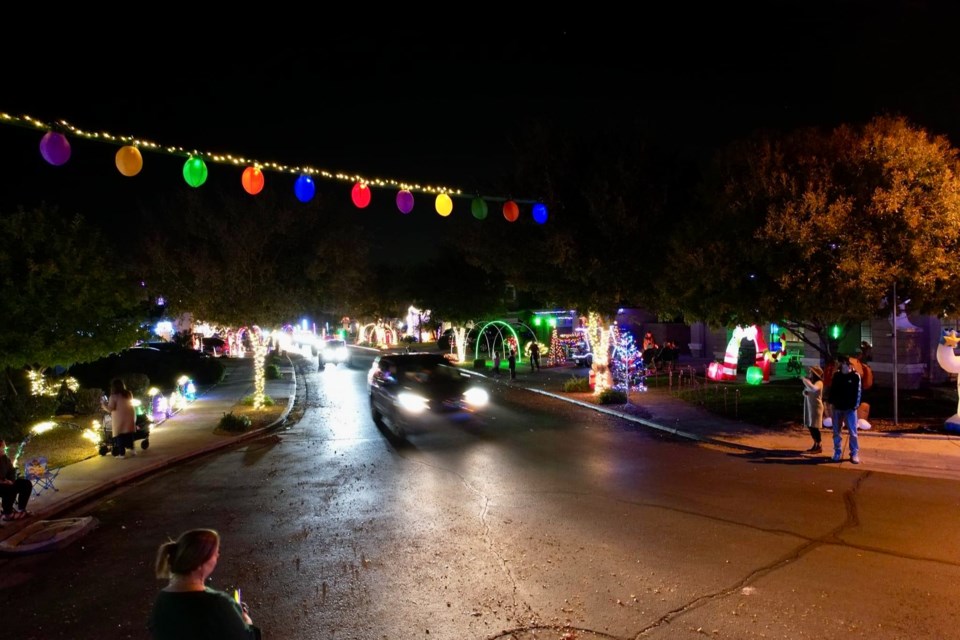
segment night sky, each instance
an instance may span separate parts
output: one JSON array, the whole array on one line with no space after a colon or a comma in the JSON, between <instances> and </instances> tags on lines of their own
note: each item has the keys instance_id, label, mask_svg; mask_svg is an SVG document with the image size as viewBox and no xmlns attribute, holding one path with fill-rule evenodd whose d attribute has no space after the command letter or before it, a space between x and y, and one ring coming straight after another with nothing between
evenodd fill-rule
<instances>
[{"instance_id":1,"label":"night sky","mask_svg":"<svg viewBox=\"0 0 960 640\"><path fill-rule=\"evenodd\" d=\"M330 21L253 14L230 29L188 20L172 21L166 36L145 36L130 28L97 32L65 23L30 27L46 37L27 48L8 40L0 46L5 60L0 89L0 112L30 115L50 122L61 119L88 130L139 136L162 144L424 184L441 184L484 195L537 197L496 192L512 170L513 149L530 126L547 124L577 137L622 123L638 124L681 147L704 151L757 128L860 122L880 113L899 114L960 146L960 75L955 33L958 14L928 2L806 2L654 10L638 4L630 16L611 14L595 18L554 13L541 23L511 19L421 21L409 16ZM0 125L4 187L0 192L0 206L33 205L41 200L79 209L110 201L100 211L117 212L167 189L188 189L180 174L183 159L144 151L144 173L124 179L113 166L114 145L74 140L72 160L61 168L47 165L37 152L41 131ZM422 196L411 216L401 217L393 205L394 190L374 190L375 207L363 212L368 228L390 234L442 234L444 221L433 211L432 197ZM240 186L240 168L210 164L210 184ZM267 172L267 188L292 194L293 176ZM327 182L327 186L349 203L349 183ZM469 216L469 201L457 199L453 215ZM483 223L506 224L498 215Z\"/></svg>"}]
</instances>

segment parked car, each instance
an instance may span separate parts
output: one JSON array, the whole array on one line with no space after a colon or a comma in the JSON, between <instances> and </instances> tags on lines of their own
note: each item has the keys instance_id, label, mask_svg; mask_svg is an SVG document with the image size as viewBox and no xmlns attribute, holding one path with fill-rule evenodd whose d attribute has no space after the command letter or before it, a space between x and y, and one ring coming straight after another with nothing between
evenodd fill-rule
<instances>
[{"instance_id":1,"label":"parked car","mask_svg":"<svg viewBox=\"0 0 960 640\"><path fill-rule=\"evenodd\" d=\"M230 355L229 343L225 340L216 336L202 339L202 352L217 357Z\"/></svg>"},{"instance_id":2,"label":"parked car","mask_svg":"<svg viewBox=\"0 0 960 640\"><path fill-rule=\"evenodd\" d=\"M374 361L368 373L368 388L372 418L380 428L388 427L397 438L402 439L412 430L436 428L455 422L472 421L489 402L489 394L479 383L480 379L454 366L442 353L415 353L380 354Z\"/></svg>"},{"instance_id":3,"label":"parked car","mask_svg":"<svg viewBox=\"0 0 960 640\"><path fill-rule=\"evenodd\" d=\"M343 363L350 367L350 356L348 348L344 340L336 339L325 341L322 346L319 353L319 368L322 369L328 364L332 364L337 365Z\"/></svg>"},{"instance_id":4,"label":"parked car","mask_svg":"<svg viewBox=\"0 0 960 640\"><path fill-rule=\"evenodd\" d=\"M592 367L593 354L582 342L571 349L569 357L569 360L573 362L576 367Z\"/></svg>"}]
</instances>

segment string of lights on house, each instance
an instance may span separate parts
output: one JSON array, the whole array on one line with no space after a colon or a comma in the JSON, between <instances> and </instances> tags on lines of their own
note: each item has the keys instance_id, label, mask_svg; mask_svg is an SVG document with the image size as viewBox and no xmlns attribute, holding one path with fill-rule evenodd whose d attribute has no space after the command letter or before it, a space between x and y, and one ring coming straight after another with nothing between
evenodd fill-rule
<instances>
[{"instance_id":1,"label":"string of lights on house","mask_svg":"<svg viewBox=\"0 0 960 640\"><path fill-rule=\"evenodd\" d=\"M537 224L544 224L548 217L547 206L534 200L482 195L469 196L461 189L447 186L412 183L390 178L373 178L356 174L329 171L305 165L295 165L258 160L228 153L215 153L171 145L164 145L134 136L122 136L103 131L97 132L84 130L64 120L48 123L27 115L15 116L0 111L0 124L32 128L44 132L39 144L40 153L47 162L55 166L66 164L71 156L70 136L120 146L115 157L116 168L123 176L134 177L143 170L143 150L186 158L183 168L183 179L192 187L198 188L206 182L208 175L207 163L244 167L241 177L241 185L248 194L255 195L262 191L266 181L264 171L297 176L292 190L300 202L307 203L315 197L317 179L352 183L351 198L355 207L364 208L371 204L373 188L396 189L395 204L402 215L413 211L416 199L414 194L425 194L433 197L435 211L444 218L453 212L453 198L471 198L470 213L479 221L487 218L490 202L500 204L503 217L509 222L516 222L520 216L520 204L529 205L532 218Z\"/></svg>"}]
</instances>

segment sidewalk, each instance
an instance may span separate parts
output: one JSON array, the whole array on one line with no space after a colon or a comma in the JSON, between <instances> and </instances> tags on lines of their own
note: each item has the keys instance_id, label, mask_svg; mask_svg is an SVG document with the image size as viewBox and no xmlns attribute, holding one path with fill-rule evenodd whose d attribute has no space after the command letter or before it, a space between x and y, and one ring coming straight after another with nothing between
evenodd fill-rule
<instances>
[{"instance_id":1,"label":"sidewalk","mask_svg":"<svg viewBox=\"0 0 960 640\"><path fill-rule=\"evenodd\" d=\"M517 366L517 380L510 381L508 373L499 377L485 376L494 382L518 387L623 418L656 430L683 438L740 450L753 459L773 463L825 464L835 468L859 471L873 471L914 476L960 480L960 436L936 434L904 434L859 430L861 465L850 463L844 430L844 460L838 464L831 461L833 446L831 429L822 429L823 454L818 456L802 454L813 442L806 428L782 432L716 415L665 390L643 392L631 391L629 398L630 408L623 405L599 405L575 399L562 392L564 382L574 376L585 377L589 371L566 366L531 372L528 366Z\"/></svg>"},{"instance_id":2,"label":"sidewalk","mask_svg":"<svg viewBox=\"0 0 960 640\"><path fill-rule=\"evenodd\" d=\"M151 430L149 449L141 450L137 442L137 456L123 459L98 455L62 468L55 480L56 491L47 490L31 497L28 507L31 516L21 520L0 523L0 541L6 540L31 524L54 517L79 504L145 475L214 450L230 446L234 443L255 437L285 419L293 405L297 385L292 364L280 365L281 379L266 381L265 393L276 400L287 402L286 407L278 421L264 428L238 435L220 435L213 432L223 414L230 411L236 403L254 391L253 359L223 358L226 369L224 380L206 390L184 409Z\"/></svg>"},{"instance_id":3,"label":"sidewalk","mask_svg":"<svg viewBox=\"0 0 960 640\"><path fill-rule=\"evenodd\" d=\"M668 392L630 392L630 405L596 405L562 393L563 383L574 375L585 376L587 370L561 367L533 372L525 366L517 368L517 379L512 381L506 372L498 378L483 374L492 384L508 385L579 405L589 410L607 413L674 436L738 450L753 461L789 464L825 464L832 468L862 472L873 471L916 476L960 480L960 436L886 434L861 431L861 465L852 465L848 458L840 463L831 463L832 435L828 429L823 432L824 456L807 456L800 453L810 446L809 433L799 429L783 433L715 415ZM57 516L79 504L152 472L243 440L254 438L284 420L293 406L297 385L293 365L281 366L281 380L267 380L265 392L271 397L288 401L286 409L276 423L255 431L235 436L214 434L214 430L221 416L254 390L252 360L225 358L226 378L202 394L184 410L156 427L151 434L151 446L147 451L139 450L135 458L119 459L109 456L97 456L62 468L55 482L58 492L48 491L31 498L29 509L33 515L27 519L0 524L0 543L32 524Z\"/></svg>"}]
</instances>

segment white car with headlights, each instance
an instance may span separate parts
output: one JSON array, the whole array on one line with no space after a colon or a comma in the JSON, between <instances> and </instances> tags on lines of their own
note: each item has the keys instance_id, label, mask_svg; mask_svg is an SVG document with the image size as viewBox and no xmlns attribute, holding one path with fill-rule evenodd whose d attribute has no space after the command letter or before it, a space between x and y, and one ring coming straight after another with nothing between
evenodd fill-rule
<instances>
[{"instance_id":1,"label":"white car with headlights","mask_svg":"<svg viewBox=\"0 0 960 640\"><path fill-rule=\"evenodd\" d=\"M348 348L344 340L335 339L325 341L322 345L319 352L319 369L323 369L328 364L332 364L337 365L342 363L350 365L350 356Z\"/></svg>"},{"instance_id":2,"label":"white car with headlights","mask_svg":"<svg viewBox=\"0 0 960 640\"><path fill-rule=\"evenodd\" d=\"M400 439L412 431L456 423L476 421L478 414L489 402L488 392L480 383L481 379L456 367L441 353L400 353L377 356L368 374L368 384L371 412L374 422L381 427L387 427Z\"/></svg>"}]
</instances>

